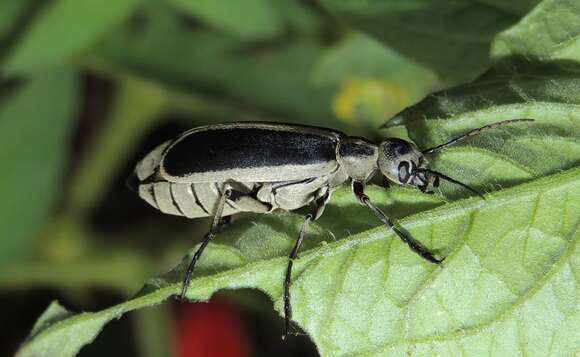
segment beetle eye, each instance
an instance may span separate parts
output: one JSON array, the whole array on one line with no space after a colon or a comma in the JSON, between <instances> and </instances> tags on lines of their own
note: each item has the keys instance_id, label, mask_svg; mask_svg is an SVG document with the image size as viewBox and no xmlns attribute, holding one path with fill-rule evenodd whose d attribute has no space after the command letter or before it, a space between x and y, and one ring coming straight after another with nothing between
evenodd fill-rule
<instances>
[{"instance_id":1,"label":"beetle eye","mask_svg":"<svg viewBox=\"0 0 580 357\"><path fill-rule=\"evenodd\" d=\"M399 180L401 183L405 183L408 181L410 174L410 166L409 162L405 161L404 161L399 164L398 171L398 176Z\"/></svg>"}]
</instances>

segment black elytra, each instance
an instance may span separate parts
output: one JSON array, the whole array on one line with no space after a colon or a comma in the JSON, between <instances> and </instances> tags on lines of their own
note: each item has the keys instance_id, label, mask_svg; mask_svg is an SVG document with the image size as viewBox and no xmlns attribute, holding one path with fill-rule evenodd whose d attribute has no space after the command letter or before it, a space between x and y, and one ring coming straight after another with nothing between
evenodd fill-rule
<instances>
[{"instance_id":1,"label":"black elytra","mask_svg":"<svg viewBox=\"0 0 580 357\"><path fill-rule=\"evenodd\" d=\"M176 143L166 155L164 161L165 171L170 175L179 177L203 172L212 171L268 167L274 168L287 165L302 165L332 161L336 156L335 150L338 141L333 137L295 131L276 131L264 128L243 128L236 128L208 130L192 133ZM192 154L195 154L196 160L191 160Z\"/></svg>"}]
</instances>

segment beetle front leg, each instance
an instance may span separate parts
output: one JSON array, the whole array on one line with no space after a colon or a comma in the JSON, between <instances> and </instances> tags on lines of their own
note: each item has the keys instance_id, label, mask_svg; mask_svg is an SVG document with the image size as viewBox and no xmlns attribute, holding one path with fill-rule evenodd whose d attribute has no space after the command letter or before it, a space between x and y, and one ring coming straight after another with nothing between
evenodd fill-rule
<instances>
[{"instance_id":1,"label":"beetle front leg","mask_svg":"<svg viewBox=\"0 0 580 357\"><path fill-rule=\"evenodd\" d=\"M353 192L359 201L367 206L375 215L382 222L390 229L392 229L399 238L405 243L416 253L423 258L433 263L440 264L444 259L436 259L433 254L420 244L410 237L403 233L383 211L371 202L369 197L364 192L364 187L363 183L353 180L352 187Z\"/></svg>"},{"instance_id":2,"label":"beetle front leg","mask_svg":"<svg viewBox=\"0 0 580 357\"><path fill-rule=\"evenodd\" d=\"M383 175L382 181L382 185L380 185L384 188L389 188L390 186L390 182L388 178L384 176Z\"/></svg>"},{"instance_id":3,"label":"beetle front leg","mask_svg":"<svg viewBox=\"0 0 580 357\"><path fill-rule=\"evenodd\" d=\"M290 253L283 286L284 290L283 298L284 302L284 307L285 329L282 337L284 340L289 333L290 323L292 316L291 300L290 291L292 270L294 261L298 258L298 252L303 241L306 229L311 222L319 218L323 211L324 207L330 196L330 188L325 193L315 201L315 206L312 212L306 214L297 239L291 253Z\"/></svg>"},{"instance_id":4,"label":"beetle front leg","mask_svg":"<svg viewBox=\"0 0 580 357\"><path fill-rule=\"evenodd\" d=\"M179 297L182 300L184 300L190 283L191 277L197 262L201 256L204 250L209 243L219 230L221 226L223 210L226 200L231 196L232 192L231 188L226 187L223 192L218 203L209 231L204 238L200 246L194 254L189 264L182 284L182 288Z\"/></svg>"},{"instance_id":5,"label":"beetle front leg","mask_svg":"<svg viewBox=\"0 0 580 357\"><path fill-rule=\"evenodd\" d=\"M426 184L427 185L418 186L420 191L423 193L428 194L434 194L435 192L431 190L428 190L428 185Z\"/></svg>"}]
</instances>

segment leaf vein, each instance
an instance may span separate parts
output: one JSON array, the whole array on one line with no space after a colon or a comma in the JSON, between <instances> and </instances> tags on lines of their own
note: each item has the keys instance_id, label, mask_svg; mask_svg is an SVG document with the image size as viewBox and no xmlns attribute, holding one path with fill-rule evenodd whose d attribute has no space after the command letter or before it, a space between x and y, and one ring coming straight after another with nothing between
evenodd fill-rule
<instances>
[{"instance_id":1,"label":"leaf vein","mask_svg":"<svg viewBox=\"0 0 580 357\"><path fill-rule=\"evenodd\" d=\"M462 330L450 333L418 338L406 338L402 340L388 342L365 352L370 355L375 354L380 351L384 351L390 348L405 344L410 345L440 341L440 342L459 337L463 338L473 336L484 331L490 327L503 321L513 312L538 292L545 285L547 281L560 271L563 266L568 263L568 260L574 253L580 239L580 234L577 234L580 223L580 218L568 234L573 237L570 241L567 249L552 266L552 268L544 272L544 274L523 294L509 307L501 314L494 319L481 324L472 326Z\"/></svg>"}]
</instances>

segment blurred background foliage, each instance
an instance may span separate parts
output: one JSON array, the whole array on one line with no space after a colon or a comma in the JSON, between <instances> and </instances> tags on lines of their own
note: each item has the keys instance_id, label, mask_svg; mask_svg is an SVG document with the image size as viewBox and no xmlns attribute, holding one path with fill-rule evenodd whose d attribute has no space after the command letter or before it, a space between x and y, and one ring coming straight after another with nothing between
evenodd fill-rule
<instances>
[{"instance_id":1,"label":"blurred background foliage","mask_svg":"<svg viewBox=\"0 0 580 357\"><path fill-rule=\"evenodd\" d=\"M137 291L145 279L170 269L206 230L207 221L188 221L154 212L124 187L123 181L138 158L160 142L189 127L211 123L244 120L285 121L330 127L375 138L389 134L407 135L399 126L379 132L377 128L399 111L434 91L472 80L489 68L490 43L495 35L515 23L536 4L537 0L499 1L414 1L178 0L152 1L142 0L104 1L88 0L6 0L0 2L0 161L3 165L0 188L0 272L1 330L0 355L12 353L28 332L35 319L55 296L77 310L94 310L123 300ZM98 356L108 351L139 356L169 355L178 343L170 327L181 326L173 307L166 306L137 312L106 328L103 335L81 353ZM307 340L291 344L279 344L279 322L267 298L251 291L222 294L223 308L244 317L245 327L239 327L256 355L308 355L316 352Z\"/></svg>"}]
</instances>

